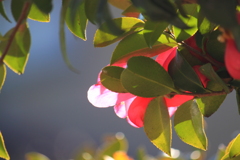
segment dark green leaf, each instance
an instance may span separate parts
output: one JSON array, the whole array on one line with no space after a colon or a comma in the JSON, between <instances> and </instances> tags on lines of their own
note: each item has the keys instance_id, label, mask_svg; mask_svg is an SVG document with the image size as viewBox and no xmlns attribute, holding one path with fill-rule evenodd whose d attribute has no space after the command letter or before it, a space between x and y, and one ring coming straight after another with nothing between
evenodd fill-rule
<instances>
[{"instance_id":1,"label":"dark green leaf","mask_svg":"<svg viewBox=\"0 0 240 160\"><path fill-rule=\"evenodd\" d=\"M118 8L124 10L128 8L131 4L132 3L128 0L108 0L109 3Z\"/></svg>"},{"instance_id":2,"label":"dark green leaf","mask_svg":"<svg viewBox=\"0 0 240 160\"><path fill-rule=\"evenodd\" d=\"M99 3L99 0L85 0L85 11L87 19L92 23L94 24L98 23L96 21L96 16Z\"/></svg>"},{"instance_id":3,"label":"dark green leaf","mask_svg":"<svg viewBox=\"0 0 240 160\"><path fill-rule=\"evenodd\" d=\"M189 91L195 93L203 93L207 91L203 88L202 84L197 75L193 69L188 63L182 56L181 53L178 53L174 59L170 62L169 67L169 71L168 71L174 82L175 86L186 91Z\"/></svg>"},{"instance_id":4,"label":"dark green leaf","mask_svg":"<svg viewBox=\"0 0 240 160\"><path fill-rule=\"evenodd\" d=\"M212 22L220 25L227 28L230 28L238 25L237 19L236 16L236 10L237 2L235 1L217 0L198 0L199 5L200 4L202 11L207 18Z\"/></svg>"},{"instance_id":5,"label":"dark green leaf","mask_svg":"<svg viewBox=\"0 0 240 160\"><path fill-rule=\"evenodd\" d=\"M71 32L76 36L84 40L86 40L86 34L87 18L85 14L85 7L84 9L85 3L83 2L79 2L75 4L71 4L72 0L71 2L70 0L70 4L67 9L66 14L65 20L68 27Z\"/></svg>"},{"instance_id":6,"label":"dark green leaf","mask_svg":"<svg viewBox=\"0 0 240 160\"><path fill-rule=\"evenodd\" d=\"M203 35L208 33L214 30L214 28L218 25L216 25L208 20L205 16L202 9L200 9L198 17L198 21L197 25L198 23L198 28L199 32Z\"/></svg>"},{"instance_id":7,"label":"dark green leaf","mask_svg":"<svg viewBox=\"0 0 240 160\"><path fill-rule=\"evenodd\" d=\"M205 150L207 149L208 143L205 133L203 123L203 117L195 101L188 101L181 105L177 110L174 117L174 127L177 134L182 141L188 144L200 149Z\"/></svg>"},{"instance_id":8,"label":"dark green leaf","mask_svg":"<svg viewBox=\"0 0 240 160\"><path fill-rule=\"evenodd\" d=\"M229 87L226 84L217 74L212 67L213 66L209 63L208 63L204 65L199 68L200 72L204 74L207 78L211 80L222 87L226 93L230 93Z\"/></svg>"},{"instance_id":9,"label":"dark green leaf","mask_svg":"<svg viewBox=\"0 0 240 160\"><path fill-rule=\"evenodd\" d=\"M174 91L174 87L173 82L171 78L168 74L163 67L154 60L150 58L142 56L136 56L138 57L133 57L128 61L127 65L128 67L122 72L121 79L122 84L127 91L135 95L143 97L155 97L164 95L169 93L172 91Z\"/></svg>"},{"instance_id":10,"label":"dark green leaf","mask_svg":"<svg viewBox=\"0 0 240 160\"><path fill-rule=\"evenodd\" d=\"M53 5L52 4L52 0L33 0L33 3L35 3L39 10L46 14L48 14L52 11Z\"/></svg>"},{"instance_id":11,"label":"dark green leaf","mask_svg":"<svg viewBox=\"0 0 240 160\"><path fill-rule=\"evenodd\" d=\"M28 60L30 47L31 43L31 39L29 30L27 24L23 23L21 25L16 33L11 45L4 59L4 63L12 70L16 73L19 74L23 74ZM0 43L0 49L2 53L4 52L7 45L8 45L8 41L4 41ZM13 28L4 35L5 38L9 38L9 37L12 32L14 28Z\"/></svg>"},{"instance_id":12,"label":"dark green leaf","mask_svg":"<svg viewBox=\"0 0 240 160\"><path fill-rule=\"evenodd\" d=\"M7 160L10 160L10 158L5 146L4 140L1 131L0 133L0 157Z\"/></svg>"},{"instance_id":13,"label":"dark green leaf","mask_svg":"<svg viewBox=\"0 0 240 160\"><path fill-rule=\"evenodd\" d=\"M124 31L121 35L116 35L112 34L108 27L106 23L103 23L100 27L96 32L94 38L94 46L97 47L104 47L113 43L133 33L143 29L144 25L144 22L141 20L136 18L128 17L123 17L121 18L117 18L112 20L116 25Z\"/></svg>"},{"instance_id":14,"label":"dark green leaf","mask_svg":"<svg viewBox=\"0 0 240 160\"><path fill-rule=\"evenodd\" d=\"M150 20L149 20L147 21L146 21L143 32L144 33L144 37L146 42L150 49L151 47L152 49L152 45L154 45L159 38L160 36L169 24L169 23L163 21L161 22L154 22Z\"/></svg>"},{"instance_id":15,"label":"dark green leaf","mask_svg":"<svg viewBox=\"0 0 240 160\"><path fill-rule=\"evenodd\" d=\"M65 29L64 31L65 25L65 19L67 11L68 5L69 5L69 1L64 1L64 2L61 9L60 19L60 23L59 28L60 26L59 32L60 40L60 44L62 56L64 60L65 63L69 69L76 73L80 73L79 72L76 68L75 69L72 65L68 57L67 52L66 46L65 33Z\"/></svg>"},{"instance_id":16,"label":"dark green leaf","mask_svg":"<svg viewBox=\"0 0 240 160\"><path fill-rule=\"evenodd\" d=\"M240 114L240 88L237 88L236 91L236 96L238 108L239 116Z\"/></svg>"},{"instance_id":17,"label":"dark green leaf","mask_svg":"<svg viewBox=\"0 0 240 160\"><path fill-rule=\"evenodd\" d=\"M122 15L126 16L127 17L133 17L138 18L140 14L140 13L134 5L129 6L126 10L125 9L122 13Z\"/></svg>"},{"instance_id":18,"label":"dark green leaf","mask_svg":"<svg viewBox=\"0 0 240 160\"><path fill-rule=\"evenodd\" d=\"M3 2L4 1L0 2L0 13L7 21L11 22L7 16L5 12L4 5L3 6Z\"/></svg>"},{"instance_id":19,"label":"dark green leaf","mask_svg":"<svg viewBox=\"0 0 240 160\"><path fill-rule=\"evenodd\" d=\"M146 43L143 35L143 31L140 32L131 34L119 42L112 55L111 61L110 63L112 64L118 62L125 62L130 58L134 56L139 56L144 55L142 56L152 57L157 55L178 45L168 34L162 34L157 41L152 47L151 49L148 47Z\"/></svg>"},{"instance_id":20,"label":"dark green leaf","mask_svg":"<svg viewBox=\"0 0 240 160\"><path fill-rule=\"evenodd\" d=\"M30 152L25 155L26 160L51 160L49 158L44 155L40 153L34 152Z\"/></svg>"},{"instance_id":21,"label":"dark green leaf","mask_svg":"<svg viewBox=\"0 0 240 160\"><path fill-rule=\"evenodd\" d=\"M119 133L122 135L114 137L109 137L109 140L104 143L99 149L96 155L95 159L98 160L105 160L104 157L107 156L113 157L113 154L117 151L127 151L128 147L128 143L126 139L122 133Z\"/></svg>"},{"instance_id":22,"label":"dark green leaf","mask_svg":"<svg viewBox=\"0 0 240 160\"><path fill-rule=\"evenodd\" d=\"M225 99L226 97L226 95L219 95L215 96L208 96L197 99L196 98L196 103L197 103L200 110L202 114L206 117L210 117L213 113L217 111L217 110ZM209 81L207 87L209 89L215 91L221 91L222 89L222 87L213 81Z\"/></svg>"},{"instance_id":23,"label":"dark green leaf","mask_svg":"<svg viewBox=\"0 0 240 160\"><path fill-rule=\"evenodd\" d=\"M0 67L0 89L1 91L2 87L4 84L6 76L6 71L7 73L6 68L7 67L3 64L1 64Z\"/></svg>"},{"instance_id":24,"label":"dark green leaf","mask_svg":"<svg viewBox=\"0 0 240 160\"><path fill-rule=\"evenodd\" d=\"M30 10L28 17L29 18L33 20L35 20L41 22L50 22L50 14L47 14L39 10L39 8L33 3Z\"/></svg>"},{"instance_id":25,"label":"dark green leaf","mask_svg":"<svg viewBox=\"0 0 240 160\"><path fill-rule=\"evenodd\" d=\"M144 130L146 134L152 143L158 148L164 152L169 155L171 155L171 147L172 135L171 122L168 111L167 107L164 102L163 97L159 97L154 99L149 103L149 104L146 110L144 118Z\"/></svg>"},{"instance_id":26,"label":"dark green leaf","mask_svg":"<svg viewBox=\"0 0 240 160\"><path fill-rule=\"evenodd\" d=\"M115 92L123 93L127 92L125 88L122 85L120 79L121 74L124 69L124 68L119 67L115 66L108 66L104 68L103 67L100 77L102 85L106 87L108 89Z\"/></svg>"},{"instance_id":27,"label":"dark green leaf","mask_svg":"<svg viewBox=\"0 0 240 160\"><path fill-rule=\"evenodd\" d=\"M11 3L11 10L13 17L15 20L16 22L21 14L24 4L26 0L12 0Z\"/></svg>"}]
</instances>

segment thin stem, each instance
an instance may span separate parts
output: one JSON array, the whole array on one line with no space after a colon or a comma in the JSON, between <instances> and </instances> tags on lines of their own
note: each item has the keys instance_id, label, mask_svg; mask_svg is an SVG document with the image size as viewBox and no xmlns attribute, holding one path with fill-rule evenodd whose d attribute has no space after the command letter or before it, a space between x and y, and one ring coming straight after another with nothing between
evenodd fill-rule
<instances>
[{"instance_id":1,"label":"thin stem","mask_svg":"<svg viewBox=\"0 0 240 160\"><path fill-rule=\"evenodd\" d=\"M13 30L10 36L9 35L9 39L5 49L3 52L2 56L0 58L0 64L2 64L4 59L8 52L13 41L18 30L22 23L26 18L28 13L29 8L31 5L31 3L29 2L25 2L25 3L22 10L21 14L18 20L16 25Z\"/></svg>"}]
</instances>

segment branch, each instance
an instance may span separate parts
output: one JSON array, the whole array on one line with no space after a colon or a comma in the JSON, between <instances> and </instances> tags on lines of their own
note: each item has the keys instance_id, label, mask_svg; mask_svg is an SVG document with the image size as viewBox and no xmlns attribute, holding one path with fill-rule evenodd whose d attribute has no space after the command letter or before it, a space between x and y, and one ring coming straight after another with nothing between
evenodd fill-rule
<instances>
[{"instance_id":1,"label":"branch","mask_svg":"<svg viewBox=\"0 0 240 160\"><path fill-rule=\"evenodd\" d=\"M26 18L28 14L29 8L31 5L31 3L29 2L25 2L25 3L22 10L21 14L18 20L16 25L13 30L10 36L9 35L9 39L5 49L3 52L2 56L0 58L0 64L3 64L3 61L8 52L13 41L18 30L22 23Z\"/></svg>"}]
</instances>

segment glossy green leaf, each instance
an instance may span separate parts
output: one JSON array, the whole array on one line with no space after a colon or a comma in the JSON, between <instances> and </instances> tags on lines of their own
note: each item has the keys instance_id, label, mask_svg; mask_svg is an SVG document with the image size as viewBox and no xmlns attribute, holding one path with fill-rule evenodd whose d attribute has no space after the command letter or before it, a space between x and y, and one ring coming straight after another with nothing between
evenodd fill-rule
<instances>
[{"instance_id":1,"label":"glossy green leaf","mask_svg":"<svg viewBox=\"0 0 240 160\"><path fill-rule=\"evenodd\" d=\"M136 18L130 17L120 17L122 18L117 18L112 20L116 25L124 31L125 32L120 35L116 35L112 34L108 27L106 23L103 23L100 27L96 32L94 38L94 46L97 47L104 47L113 43L135 32L142 30L144 26L144 22L141 20Z\"/></svg>"},{"instance_id":2,"label":"glossy green leaf","mask_svg":"<svg viewBox=\"0 0 240 160\"><path fill-rule=\"evenodd\" d=\"M189 91L195 93L204 93L205 91L205 90L202 85L202 84L197 75L193 69L188 63L182 56L181 53L178 53L174 59L170 62L168 71L174 82L175 86L186 91Z\"/></svg>"},{"instance_id":3,"label":"glossy green leaf","mask_svg":"<svg viewBox=\"0 0 240 160\"><path fill-rule=\"evenodd\" d=\"M132 3L128 0L108 0L109 3L114 6L120 9L124 10L128 8L131 4Z\"/></svg>"},{"instance_id":4,"label":"glossy green leaf","mask_svg":"<svg viewBox=\"0 0 240 160\"><path fill-rule=\"evenodd\" d=\"M75 69L72 65L68 57L67 52L66 44L65 33L65 19L67 11L68 5L69 5L69 1L64 1L64 2L61 9L60 16L59 34L60 38L60 44L62 56L65 63L69 69L76 73L80 73L79 72L76 68Z\"/></svg>"},{"instance_id":5,"label":"glossy green leaf","mask_svg":"<svg viewBox=\"0 0 240 160\"><path fill-rule=\"evenodd\" d=\"M133 17L138 18L140 14L139 10L133 5L130 6L125 10L122 12L122 16L123 15L127 17Z\"/></svg>"},{"instance_id":6,"label":"glossy green leaf","mask_svg":"<svg viewBox=\"0 0 240 160\"><path fill-rule=\"evenodd\" d=\"M197 17L199 9L198 5L196 4L184 4L183 7L185 11L188 16L187 18L180 16L180 17L184 23L191 27L192 28L186 29L181 29L174 26L173 29L176 40L176 41L180 42L185 40L187 39L196 33L198 29L197 26Z\"/></svg>"},{"instance_id":7,"label":"glossy green leaf","mask_svg":"<svg viewBox=\"0 0 240 160\"><path fill-rule=\"evenodd\" d=\"M26 154L25 155L25 159L28 160L50 160L48 157L40 153L34 152L30 152Z\"/></svg>"},{"instance_id":8,"label":"glossy green leaf","mask_svg":"<svg viewBox=\"0 0 240 160\"><path fill-rule=\"evenodd\" d=\"M7 53L7 54L4 59L4 63L12 70L16 73L19 74L23 74L28 60L30 47L31 43L31 39L29 30L27 24L23 23L19 28L15 35L15 36ZM4 41L0 43L0 49L3 54L5 50L7 45L8 45L8 41ZM13 28L4 35L4 37L9 38L14 28Z\"/></svg>"},{"instance_id":9,"label":"glossy green leaf","mask_svg":"<svg viewBox=\"0 0 240 160\"><path fill-rule=\"evenodd\" d=\"M33 3L35 3L39 10L44 13L47 14L48 14L52 11L53 5L52 4L52 0L33 0Z\"/></svg>"},{"instance_id":10,"label":"glossy green leaf","mask_svg":"<svg viewBox=\"0 0 240 160\"><path fill-rule=\"evenodd\" d=\"M174 90L174 86L173 82L171 78L168 74L163 67L154 60L150 58L142 56L136 56L138 57L133 57L129 60L127 64L127 68L122 72L121 79L122 84L127 91L135 95L143 97L153 97L162 96L169 93Z\"/></svg>"},{"instance_id":11,"label":"glossy green leaf","mask_svg":"<svg viewBox=\"0 0 240 160\"><path fill-rule=\"evenodd\" d=\"M1 1L0 4L0 15L2 15L7 21L11 22L7 16L5 12L4 5L3 6L3 1Z\"/></svg>"},{"instance_id":12,"label":"glossy green leaf","mask_svg":"<svg viewBox=\"0 0 240 160\"><path fill-rule=\"evenodd\" d=\"M159 38L160 36L169 24L170 23L168 23L164 21L160 22L156 22L149 20L147 21L146 21L143 32L144 33L144 37L146 42L150 49L151 47L152 49L152 45L154 45Z\"/></svg>"},{"instance_id":13,"label":"glossy green leaf","mask_svg":"<svg viewBox=\"0 0 240 160\"><path fill-rule=\"evenodd\" d=\"M96 155L95 159L98 160L105 160L104 157L108 156L112 157L115 152L118 151L127 151L128 147L128 143L125 137L122 133L117 133L116 137L109 137L109 140L104 143L99 149ZM121 135L118 135L119 134Z\"/></svg>"},{"instance_id":14,"label":"glossy green leaf","mask_svg":"<svg viewBox=\"0 0 240 160\"><path fill-rule=\"evenodd\" d=\"M149 103L149 104L146 110L144 118L144 130L146 134L152 143L158 148L164 152L169 155L171 155L171 147L172 135L171 122L168 111L167 107L165 104L163 97L159 97L154 99Z\"/></svg>"},{"instance_id":15,"label":"glossy green leaf","mask_svg":"<svg viewBox=\"0 0 240 160\"><path fill-rule=\"evenodd\" d=\"M102 85L106 87L108 89L115 92L123 93L127 92L125 88L122 85L120 79L121 74L124 69L124 68L119 67L115 66L108 66L104 68L103 68L101 73L100 76L101 81Z\"/></svg>"},{"instance_id":16,"label":"glossy green leaf","mask_svg":"<svg viewBox=\"0 0 240 160\"><path fill-rule=\"evenodd\" d=\"M237 88L236 91L236 96L238 108L239 116L240 114L240 88Z\"/></svg>"},{"instance_id":17,"label":"glossy green leaf","mask_svg":"<svg viewBox=\"0 0 240 160\"><path fill-rule=\"evenodd\" d=\"M41 22L50 22L50 14L47 14L43 12L33 3L30 10L28 17L30 19L35 20Z\"/></svg>"},{"instance_id":18,"label":"glossy green leaf","mask_svg":"<svg viewBox=\"0 0 240 160\"><path fill-rule=\"evenodd\" d=\"M26 0L12 0L11 3L11 11L14 19L16 22L21 14L25 1Z\"/></svg>"},{"instance_id":19,"label":"glossy green leaf","mask_svg":"<svg viewBox=\"0 0 240 160\"><path fill-rule=\"evenodd\" d=\"M175 40L174 40L166 33L162 34L157 41L152 47L151 49L148 47L146 43L143 35L143 31L139 31L141 32L134 33L121 40L115 49L112 55L111 61L110 63L112 64L116 62L125 62L130 58L134 56L139 56L144 55L142 56L152 57L157 55L169 49L177 46L178 45Z\"/></svg>"},{"instance_id":20,"label":"glossy green leaf","mask_svg":"<svg viewBox=\"0 0 240 160\"><path fill-rule=\"evenodd\" d=\"M206 43L206 52L212 57L218 61L223 63L224 62L224 58L226 45L225 43L222 43L218 41L218 38L222 33L218 30L211 32L208 37Z\"/></svg>"},{"instance_id":21,"label":"glossy green leaf","mask_svg":"<svg viewBox=\"0 0 240 160\"><path fill-rule=\"evenodd\" d=\"M200 72L203 74L209 79L221 86L223 90L227 93L230 93L229 87L227 85L217 74L214 70L211 64L209 63L208 63L204 65L199 68Z\"/></svg>"},{"instance_id":22,"label":"glossy green leaf","mask_svg":"<svg viewBox=\"0 0 240 160\"><path fill-rule=\"evenodd\" d=\"M204 14L210 21L220 25L227 28L230 28L234 26L238 25L237 19L236 16L236 8L237 4L236 1L217 0L207 0L209 1L203 0L198 0L199 5L200 4L202 11Z\"/></svg>"},{"instance_id":23,"label":"glossy green leaf","mask_svg":"<svg viewBox=\"0 0 240 160\"><path fill-rule=\"evenodd\" d=\"M0 67L0 90L1 90L4 84L6 76L6 71L7 73L6 68L7 67L3 64L1 64Z\"/></svg>"},{"instance_id":24,"label":"glossy green leaf","mask_svg":"<svg viewBox=\"0 0 240 160\"><path fill-rule=\"evenodd\" d=\"M214 30L214 29L217 25L209 21L205 16L202 9L200 9L198 17L198 21L197 23L198 29L199 31L202 35L207 34L212 31Z\"/></svg>"},{"instance_id":25,"label":"glossy green leaf","mask_svg":"<svg viewBox=\"0 0 240 160\"><path fill-rule=\"evenodd\" d=\"M7 159L5 160L10 160L10 158L5 146L4 140L1 131L0 134L0 158Z\"/></svg>"},{"instance_id":26,"label":"glossy green leaf","mask_svg":"<svg viewBox=\"0 0 240 160\"><path fill-rule=\"evenodd\" d=\"M208 143L206 135L204 130L203 117L195 101L187 101L178 108L175 114L174 119L174 127L177 134L182 141L188 144L200 149L205 150L207 149Z\"/></svg>"},{"instance_id":27,"label":"glossy green leaf","mask_svg":"<svg viewBox=\"0 0 240 160\"><path fill-rule=\"evenodd\" d=\"M215 96L208 96L196 99L196 103L197 103L200 110L202 114L206 117L210 117L213 113L217 111L217 110L225 99L226 97L226 95L217 95ZM207 85L207 88L214 91L221 91L222 89L222 87L213 81L209 81Z\"/></svg>"},{"instance_id":28,"label":"glossy green leaf","mask_svg":"<svg viewBox=\"0 0 240 160\"><path fill-rule=\"evenodd\" d=\"M80 2L76 4L69 5L67 9L66 14L65 20L68 27L71 32L76 36L84 40L86 40L86 34L87 18L85 14L85 4L84 2L80 3ZM75 6L73 9L72 5L76 5Z\"/></svg>"}]
</instances>

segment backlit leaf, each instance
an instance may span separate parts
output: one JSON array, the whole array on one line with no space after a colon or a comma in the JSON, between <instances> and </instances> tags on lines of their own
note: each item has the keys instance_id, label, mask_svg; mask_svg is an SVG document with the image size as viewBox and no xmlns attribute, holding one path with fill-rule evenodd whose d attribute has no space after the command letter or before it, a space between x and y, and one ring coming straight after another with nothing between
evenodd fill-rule
<instances>
[{"instance_id":1,"label":"backlit leaf","mask_svg":"<svg viewBox=\"0 0 240 160\"><path fill-rule=\"evenodd\" d=\"M26 154L25 155L25 159L28 160L51 160L49 158L44 155L40 153L34 152L30 152Z\"/></svg>"},{"instance_id":2,"label":"backlit leaf","mask_svg":"<svg viewBox=\"0 0 240 160\"><path fill-rule=\"evenodd\" d=\"M0 89L1 91L2 87L4 84L6 76L6 71L7 73L6 68L7 67L3 64L1 64L0 67Z\"/></svg>"},{"instance_id":3,"label":"backlit leaf","mask_svg":"<svg viewBox=\"0 0 240 160\"><path fill-rule=\"evenodd\" d=\"M143 31L139 31L141 32L134 33L121 40L115 49L112 55L111 61L110 63L112 64L116 62L125 62L130 58L134 56L140 56L142 55L148 57L152 57L157 55L169 49L177 46L177 43L166 33L162 34L157 41L152 47L153 48L149 48L146 43L143 35Z\"/></svg>"},{"instance_id":4,"label":"backlit leaf","mask_svg":"<svg viewBox=\"0 0 240 160\"><path fill-rule=\"evenodd\" d=\"M46 14L48 14L52 11L53 5L52 4L52 0L33 0L33 3L35 3L39 10Z\"/></svg>"},{"instance_id":5,"label":"backlit leaf","mask_svg":"<svg viewBox=\"0 0 240 160\"><path fill-rule=\"evenodd\" d=\"M3 1L1 1L0 4L0 15L2 15L6 20L10 22L10 21L5 12L4 5L3 6Z\"/></svg>"},{"instance_id":6,"label":"backlit leaf","mask_svg":"<svg viewBox=\"0 0 240 160\"><path fill-rule=\"evenodd\" d=\"M121 77L121 81L125 89L129 92L135 95L143 97L155 97L164 95L169 93L174 90L174 87L173 82L171 78L168 74L163 67L154 60L150 58L142 56L136 56L138 57L133 57L129 60L127 64L127 68L123 71Z\"/></svg>"},{"instance_id":7,"label":"backlit leaf","mask_svg":"<svg viewBox=\"0 0 240 160\"><path fill-rule=\"evenodd\" d=\"M170 23L168 23L164 21L161 22L157 21L159 22L154 22L150 20L146 21L143 32L144 33L144 37L147 44L151 49L153 44L154 45L157 40L158 40L160 36L169 24Z\"/></svg>"},{"instance_id":8,"label":"backlit leaf","mask_svg":"<svg viewBox=\"0 0 240 160\"><path fill-rule=\"evenodd\" d=\"M205 134L203 121L203 117L195 101L188 101L181 105L177 110L174 117L174 127L177 134L182 141L197 148L204 150L206 150L208 145L208 142Z\"/></svg>"},{"instance_id":9,"label":"backlit leaf","mask_svg":"<svg viewBox=\"0 0 240 160\"><path fill-rule=\"evenodd\" d=\"M182 56L179 52L174 59L170 62L168 71L174 82L175 86L186 91L189 91L195 93L204 93L205 91L205 90L202 85L202 84L197 75L193 69L188 63Z\"/></svg>"},{"instance_id":10,"label":"backlit leaf","mask_svg":"<svg viewBox=\"0 0 240 160\"><path fill-rule=\"evenodd\" d=\"M210 117L213 113L217 111L217 110L225 99L226 97L226 95L218 95L216 96L208 96L196 99L196 103L197 103L200 110L202 114L206 117ZM214 91L221 91L222 89L222 87L218 85L218 84L212 81L209 81L207 85L207 88Z\"/></svg>"},{"instance_id":11,"label":"backlit leaf","mask_svg":"<svg viewBox=\"0 0 240 160\"><path fill-rule=\"evenodd\" d=\"M115 66L108 66L104 68L103 68L100 76L101 82L101 84L107 88L108 89L115 92L123 93L127 92L125 88L122 85L120 79L121 74L124 69L124 68L119 67Z\"/></svg>"},{"instance_id":12,"label":"backlit leaf","mask_svg":"<svg viewBox=\"0 0 240 160\"><path fill-rule=\"evenodd\" d=\"M118 8L124 10L130 6L131 4L132 3L128 0L108 0L109 3Z\"/></svg>"},{"instance_id":13,"label":"backlit leaf","mask_svg":"<svg viewBox=\"0 0 240 160\"><path fill-rule=\"evenodd\" d=\"M0 133L0 157L4 159L9 160L10 158L5 146L4 140L1 131Z\"/></svg>"},{"instance_id":14,"label":"backlit leaf","mask_svg":"<svg viewBox=\"0 0 240 160\"><path fill-rule=\"evenodd\" d=\"M68 27L71 32L76 36L84 40L86 40L86 34L87 18L85 14L85 4L84 2L80 2L72 5L76 5L74 7L74 9L70 4L67 9L66 14L65 20Z\"/></svg>"},{"instance_id":15,"label":"backlit leaf","mask_svg":"<svg viewBox=\"0 0 240 160\"><path fill-rule=\"evenodd\" d=\"M116 35L112 34L108 27L106 23L103 23L100 27L96 32L94 38L94 46L97 47L104 47L113 43L135 32L142 30L144 26L144 22L141 20L136 18L130 17L123 17L121 18L117 18L112 20L116 25L124 31L121 35Z\"/></svg>"},{"instance_id":16,"label":"backlit leaf","mask_svg":"<svg viewBox=\"0 0 240 160\"><path fill-rule=\"evenodd\" d=\"M239 133L232 143L229 151L229 157L232 158L233 158L240 155L240 146L239 148L240 144L240 135Z\"/></svg>"},{"instance_id":17,"label":"backlit leaf","mask_svg":"<svg viewBox=\"0 0 240 160\"><path fill-rule=\"evenodd\" d=\"M202 9L200 9L198 17L197 21L198 20L197 24L199 32L203 35L209 33L210 31L214 31L213 30L217 25L209 21L205 16Z\"/></svg>"},{"instance_id":18,"label":"backlit leaf","mask_svg":"<svg viewBox=\"0 0 240 160\"><path fill-rule=\"evenodd\" d=\"M167 107L164 102L163 97L159 97L154 99L149 103L149 104L146 110L144 118L144 130L146 134L152 143L158 148L164 152L169 155L171 155L171 147L172 135L171 122L168 111Z\"/></svg>"},{"instance_id":19,"label":"backlit leaf","mask_svg":"<svg viewBox=\"0 0 240 160\"><path fill-rule=\"evenodd\" d=\"M16 33L12 43L4 59L4 63L12 70L16 73L19 74L23 74L28 60L30 47L31 43L31 39L29 30L27 24L23 23L21 25ZM4 41L0 43L0 49L2 53L4 52L8 43L8 41ZM12 32L14 28L10 30L4 35L4 37L9 38L9 37Z\"/></svg>"},{"instance_id":20,"label":"backlit leaf","mask_svg":"<svg viewBox=\"0 0 240 160\"><path fill-rule=\"evenodd\" d=\"M50 22L50 14L47 14L43 12L33 3L30 10L28 17L29 18L33 20L35 20L41 22Z\"/></svg>"}]
</instances>

